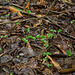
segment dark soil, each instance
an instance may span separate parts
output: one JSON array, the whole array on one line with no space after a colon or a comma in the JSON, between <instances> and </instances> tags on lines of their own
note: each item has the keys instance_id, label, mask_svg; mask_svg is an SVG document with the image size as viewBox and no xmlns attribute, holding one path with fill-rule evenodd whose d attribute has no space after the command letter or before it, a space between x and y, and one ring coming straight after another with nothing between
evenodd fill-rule
<instances>
[{"instance_id":1,"label":"dark soil","mask_svg":"<svg viewBox=\"0 0 75 75\"><path fill-rule=\"evenodd\" d=\"M0 75L75 75L75 0L0 0L0 50ZM25 38L29 35L30 35L34 38L30 38L26 39L29 41L27 43L23 41L23 38ZM35 38L39 33L39 35L43 35L46 37ZM43 53L49 53L47 52L51 53L49 55L45 56L43 56ZM48 34L50 33L54 36L48 38ZM8 7L12 7L12 5L14 9L12 10ZM20 11L15 12L15 9L16 9L19 8L18 10ZM70 55L66 52L69 51L71 52ZM59 29L63 30L60 32L58 32ZM21 12L21 15L17 13ZM44 41L41 41L41 39L44 39ZM47 58L47 60L43 59L46 58ZM3 36L8 35L5 37ZM46 45L47 43L48 45L48 46ZM50 64L50 66L47 65ZM27 4L29 3L29 5ZM28 5L28 8L27 6Z\"/></svg>"}]
</instances>

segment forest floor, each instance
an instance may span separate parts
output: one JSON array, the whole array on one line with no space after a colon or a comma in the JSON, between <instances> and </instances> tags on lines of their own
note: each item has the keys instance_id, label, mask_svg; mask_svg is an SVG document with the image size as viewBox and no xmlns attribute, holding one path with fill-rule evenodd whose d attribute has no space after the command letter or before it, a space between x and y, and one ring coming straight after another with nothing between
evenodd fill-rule
<instances>
[{"instance_id":1,"label":"forest floor","mask_svg":"<svg viewBox=\"0 0 75 75\"><path fill-rule=\"evenodd\" d=\"M75 0L0 0L0 75L75 75Z\"/></svg>"}]
</instances>

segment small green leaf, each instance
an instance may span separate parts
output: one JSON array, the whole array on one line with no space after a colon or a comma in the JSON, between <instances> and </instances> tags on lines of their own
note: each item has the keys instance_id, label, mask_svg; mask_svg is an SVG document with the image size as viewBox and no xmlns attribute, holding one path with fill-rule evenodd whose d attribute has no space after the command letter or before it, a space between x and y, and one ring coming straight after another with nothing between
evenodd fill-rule
<instances>
[{"instance_id":1,"label":"small green leaf","mask_svg":"<svg viewBox=\"0 0 75 75\"><path fill-rule=\"evenodd\" d=\"M48 51L47 55L51 55L50 51L49 53Z\"/></svg>"},{"instance_id":2,"label":"small green leaf","mask_svg":"<svg viewBox=\"0 0 75 75\"><path fill-rule=\"evenodd\" d=\"M45 45L45 47L46 49L49 45L47 42Z\"/></svg>"},{"instance_id":3,"label":"small green leaf","mask_svg":"<svg viewBox=\"0 0 75 75\"><path fill-rule=\"evenodd\" d=\"M53 64L47 64L48 67L53 66Z\"/></svg>"},{"instance_id":4,"label":"small green leaf","mask_svg":"<svg viewBox=\"0 0 75 75\"><path fill-rule=\"evenodd\" d=\"M13 73L10 73L10 75L13 75Z\"/></svg>"},{"instance_id":5,"label":"small green leaf","mask_svg":"<svg viewBox=\"0 0 75 75\"><path fill-rule=\"evenodd\" d=\"M17 21L16 25L20 24L18 23Z\"/></svg>"},{"instance_id":6,"label":"small green leaf","mask_svg":"<svg viewBox=\"0 0 75 75\"><path fill-rule=\"evenodd\" d=\"M26 28L26 31L29 32L30 30L30 28Z\"/></svg>"},{"instance_id":7,"label":"small green leaf","mask_svg":"<svg viewBox=\"0 0 75 75\"><path fill-rule=\"evenodd\" d=\"M29 41L25 39L27 38L22 38L22 40L26 43Z\"/></svg>"},{"instance_id":8,"label":"small green leaf","mask_svg":"<svg viewBox=\"0 0 75 75\"><path fill-rule=\"evenodd\" d=\"M45 38L45 36L43 35L41 35L40 38Z\"/></svg>"},{"instance_id":9,"label":"small green leaf","mask_svg":"<svg viewBox=\"0 0 75 75\"><path fill-rule=\"evenodd\" d=\"M44 51L43 56L46 56L48 54L45 52Z\"/></svg>"},{"instance_id":10,"label":"small green leaf","mask_svg":"<svg viewBox=\"0 0 75 75\"><path fill-rule=\"evenodd\" d=\"M7 16L11 15L9 14L5 15Z\"/></svg>"},{"instance_id":11,"label":"small green leaf","mask_svg":"<svg viewBox=\"0 0 75 75\"><path fill-rule=\"evenodd\" d=\"M0 50L1 51L2 51L1 47Z\"/></svg>"},{"instance_id":12,"label":"small green leaf","mask_svg":"<svg viewBox=\"0 0 75 75\"><path fill-rule=\"evenodd\" d=\"M75 21L75 20L72 20L71 23L72 25Z\"/></svg>"},{"instance_id":13,"label":"small green leaf","mask_svg":"<svg viewBox=\"0 0 75 75\"><path fill-rule=\"evenodd\" d=\"M31 13L30 9L29 11L28 9L27 13Z\"/></svg>"},{"instance_id":14,"label":"small green leaf","mask_svg":"<svg viewBox=\"0 0 75 75\"><path fill-rule=\"evenodd\" d=\"M61 29L59 29L58 32L59 33L63 30Z\"/></svg>"},{"instance_id":15,"label":"small green leaf","mask_svg":"<svg viewBox=\"0 0 75 75\"><path fill-rule=\"evenodd\" d=\"M55 32L56 34L57 31L52 29L49 31Z\"/></svg>"},{"instance_id":16,"label":"small green leaf","mask_svg":"<svg viewBox=\"0 0 75 75\"><path fill-rule=\"evenodd\" d=\"M3 34L1 37L2 38L4 38Z\"/></svg>"},{"instance_id":17,"label":"small green leaf","mask_svg":"<svg viewBox=\"0 0 75 75\"><path fill-rule=\"evenodd\" d=\"M68 56L71 56L72 55L71 51L66 51Z\"/></svg>"},{"instance_id":18,"label":"small green leaf","mask_svg":"<svg viewBox=\"0 0 75 75\"><path fill-rule=\"evenodd\" d=\"M6 34L4 37L8 37Z\"/></svg>"},{"instance_id":19,"label":"small green leaf","mask_svg":"<svg viewBox=\"0 0 75 75\"><path fill-rule=\"evenodd\" d=\"M45 43L46 43L46 40L42 39L40 40Z\"/></svg>"},{"instance_id":20,"label":"small green leaf","mask_svg":"<svg viewBox=\"0 0 75 75\"><path fill-rule=\"evenodd\" d=\"M36 38L34 37L31 38L34 40L36 40Z\"/></svg>"},{"instance_id":21,"label":"small green leaf","mask_svg":"<svg viewBox=\"0 0 75 75\"><path fill-rule=\"evenodd\" d=\"M30 35L29 34L26 38L26 39L31 38L33 37Z\"/></svg>"},{"instance_id":22,"label":"small green leaf","mask_svg":"<svg viewBox=\"0 0 75 75\"><path fill-rule=\"evenodd\" d=\"M45 61L49 59L46 57L42 59L45 60Z\"/></svg>"},{"instance_id":23,"label":"small green leaf","mask_svg":"<svg viewBox=\"0 0 75 75\"><path fill-rule=\"evenodd\" d=\"M19 55L15 56L19 59Z\"/></svg>"},{"instance_id":24,"label":"small green leaf","mask_svg":"<svg viewBox=\"0 0 75 75\"><path fill-rule=\"evenodd\" d=\"M51 33L49 33L48 35L47 33L47 38L51 38L55 36Z\"/></svg>"},{"instance_id":25,"label":"small green leaf","mask_svg":"<svg viewBox=\"0 0 75 75\"><path fill-rule=\"evenodd\" d=\"M40 38L40 35L39 34L34 37L39 38Z\"/></svg>"}]
</instances>

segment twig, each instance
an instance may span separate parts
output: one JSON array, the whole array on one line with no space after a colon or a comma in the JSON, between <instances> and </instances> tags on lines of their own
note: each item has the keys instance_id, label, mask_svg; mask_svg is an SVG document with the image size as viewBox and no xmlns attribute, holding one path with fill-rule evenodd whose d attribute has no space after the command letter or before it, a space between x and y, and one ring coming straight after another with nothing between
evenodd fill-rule
<instances>
[{"instance_id":1,"label":"twig","mask_svg":"<svg viewBox=\"0 0 75 75\"><path fill-rule=\"evenodd\" d=\"M60 73L68 73L75 72L75 66L74 68L64 69L65 70L60 70Z\"/></svg>"}]
</instances>

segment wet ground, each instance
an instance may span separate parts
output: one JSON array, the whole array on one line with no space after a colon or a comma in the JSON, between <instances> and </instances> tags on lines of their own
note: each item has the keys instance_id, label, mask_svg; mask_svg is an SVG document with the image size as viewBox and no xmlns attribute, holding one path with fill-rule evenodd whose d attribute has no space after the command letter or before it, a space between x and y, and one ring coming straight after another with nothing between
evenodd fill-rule
<instances>
[{"instance_id":1,"label":"wet ground","mask_svg":"<svg viewBox=\"0 0 75 75\"><path fill-rule=\"evenodd\" d=\"M75 0L0 0L0 75L75 75Z\"/></svg>"}]
</instances>

